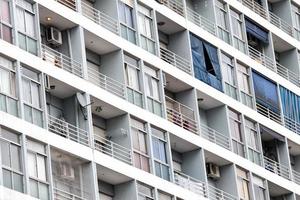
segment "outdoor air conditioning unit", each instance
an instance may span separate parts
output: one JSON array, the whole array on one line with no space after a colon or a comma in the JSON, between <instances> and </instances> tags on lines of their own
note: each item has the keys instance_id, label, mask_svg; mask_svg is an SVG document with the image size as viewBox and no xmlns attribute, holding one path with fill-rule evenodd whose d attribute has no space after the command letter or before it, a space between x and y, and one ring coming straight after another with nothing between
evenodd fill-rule
<instances>
[{"instance_id":1,"label":"outdoor air conditioning unit","mask_svg":"<svg viewBox=\"0 0 300 200\"><path fill-rule=\"evenodd\" d=\"M216 165L212 163L208 163L206 164L207 172L208 177L215 179L221 178L220 177L220 173L219 166Z\"/></svg>"},{"instance_id":2,"label":"outdoor air conditioning unit","mask_svg":"<svg viewBox=\"0 0 300 200\"><path fill-rule=\"evenodd\" d=\"M60 174L62 178L73 180L75 179L75 171L73 167L69 164L65 163L61 163L60 166Z\"/></svg>"},{"instance_id":3,"label":"outdoor air conditioning unit","mask_svg":"<svg viewBox=\"0 0 300 200\"><path fill-rule=\"evenodd\" d=\"M61 31L53 27L49 27L46 32L46 34L47 42L48 42L56 46L58 46L62 44L62 36Z\"/></svg>"}]
</instances>

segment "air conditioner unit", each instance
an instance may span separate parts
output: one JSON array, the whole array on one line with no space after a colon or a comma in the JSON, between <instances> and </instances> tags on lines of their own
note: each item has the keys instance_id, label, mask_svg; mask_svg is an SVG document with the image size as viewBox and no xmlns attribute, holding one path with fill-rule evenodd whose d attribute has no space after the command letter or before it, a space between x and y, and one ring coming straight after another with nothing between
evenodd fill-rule
<instances>
[{"instance_id":1,"label":"air conditioner unit","mask_svg":"<svg viewBox=\"0 0 300 200\"><path fill-rule=\"evenodd\" d=\"M61 31L53 27L49 27L46 32L46 34L47 42L48 42L56 46L61 45L62 43L62 38Z\"/></svg>"},{"instance_id":2,"label":"air conditioner unit","mask_svg":"<svg viewBox=\"0 0 300 200\"><path fill-rule=\"evenodd\" d=\"M61 177L67 179L71 179L71 180L75 179L75 171L73 167L69 164L65 163L61 163L60 166L60 173Z\"/></svg>"},{"instance_id":3,"label":"air conditioner unit","mask_svg":"<svg viewBox=\"0 0 300 200\"><path fill-rule=\"evenodd\" d=\"M220 177L220 173L219 166L216 165L212 163L208 163L206 164L207 172L208 177L215 179L221 178Z\"/></svg>"}]
</instances>

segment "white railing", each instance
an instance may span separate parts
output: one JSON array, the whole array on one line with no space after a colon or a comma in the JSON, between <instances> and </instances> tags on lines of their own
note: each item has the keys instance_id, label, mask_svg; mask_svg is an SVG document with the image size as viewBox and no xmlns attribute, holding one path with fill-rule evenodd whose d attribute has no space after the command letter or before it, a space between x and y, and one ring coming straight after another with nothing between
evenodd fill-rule
<instances>
[{"instance_id":1,"label":"white railing","mask_svg":"<svg viewBox=\"0 0 300 200\"><path fill-rule=\"evenodd\" d=\"M84 145L89 146L89 137L88 132L69 123L65 121L54 117L50 115L48 115L48 130L54 133L66 138Z\"/></svg>"},{"instance_id":2,"label":"white railing","mask_svg":"<svg viewBox=\"0 0 300 200\"><path fill-rule=\"evenodd\" d=\"M282 124L282 121L280 113L275 112L261 104L257 102L256 103L257 112L274 121L280 124Z\"/></svg>"},{"instance_id":3,"label":"white railing","mask_svg":"<svg viewBox=\"0 0 300 200\"><path fill-rule=\"evenodd\" d=\"M236 197L224 191L210 185L208 185L208 199L215 200L238 200L238 197Z\"/></svg>"},{"instance_id":4,"label":"white railing","mask_svg":"<svg viewBox=\"0 0 300 200\"><path fill-rule=\"evenodd\" d=\"M298 86L300 86L300 78L299 74L296 73L288 69L277 62L276 65L276 70L277 74L278 74L284 78L288 80L292 83Z\"/></svg>"},{"instance_id":5,"label":"white railing","mask_svg":"<svg viewBox=\"0 0 300 200\"><path fill-rule=\"evenodd\" d=\"M274 25L289 35L293 37L293 27L288 23L273 13L271 12L269 12L269 19L270 17L269 21Z\"/></svg>"},{"instance_id":6,"label":"white railing","mask_svg":"<svg viewBox=\"0 0 300 200\"><path fill-rule=\"evenodd\" d=\"M168 107L168 103L167 104L166 110L167 112L167 119L171 122L179 126L196 134L198 133L198 128L197 123L195 117L194 111L190 108L174 100L167 96L166 97L166 101L170 103L172 104L172 107Z\"/></svg>"},{"instance_id":7,"label":"white railing","mask_svg":"<svg viewBox=\"0 0 300 200\"><path fill-rule=\"evenodd\" d=\"M300 185L300 172L298 172L294 170L292 170L292 174L293 180L294 182Z\"/></svg>"},{"instance_id":8,"label":"white railing","mask_svg":"<svg viewBox=\"0 0 300 200\"><path fill-rule=\"evenodd\" d=\"M196 12L188 7L187 8L187 16L188 20L189 20L198 26L202 28L212 34L216 36L217 36L216 30L216 26L215 23L207 19Z\"/></svg>"},{"instance_id":9,"label":"white railing","mask_svg":"<svg viewBox=\"0 0 300 200\"><path fill-rule=\"evenodd\" d=\"M53 190L53 196L54 200L88 200L84 198L68 192L54 187Z\"/></svg>"},{"instance_id":10,"label":"white railing","mask_svg":"<svg viewBox=\"0 0 300 200\"><path fill-rule=\"evenodd\" d=\"M160 48L160 58L165 61L176 67L181 70L189 74L193 73L192 72L192 66L190 62L184 58L180 56L165 48L161 47Z\"/></svg>"},{"instance_id":11,"label":"white railing","mask_svg":"<svg viewBox=\"0 0 300 200\"><path fill-rule=\"evenodd\" d=\"M40 46L42 47L41 52L42 50L41 55L42 59L48 62L50 62L56 66L63 69L80 77L83 77L82 67L81 63L80 63L61 53L43 44Z\"/></svg>"},{"instance_id":12,"label":"white railing","mask_svg":"<svg viewBox=\"0 0 300 200\"><path fill-rule=\"evenodd\" d=\"M94 143L95 149L101 152L110 156L126 163L130 165L132 165L132 155L130 150L112 141L100 136L96 135L94 135Z\"/></svg>"},{"instance_id":13,"label":"white railing","mask_svg":"<svg viewBox=\"0 0 300 200\"><path fill-rule=\"evenodd\" d=\"M82 1L81 0L82 10L82 14L89 19L101 26L118 35L119 35L119 29L118 22L117 20L102 12L96 9Z\"/></svg>"},{"instance_id":14,"label":"white railing","mask_svg":"<svg viewBox=\"0 0 300 200\"><path fill-rule=\"evenodd\" d=\"M80 188L80 183L77 181L69 179L67 180L57 176L58 175L52 175L54 176L53 181L54 186L53 189L53 199L56 200L86 200L90 199L90 195L88 192L84 191Z\"/></svg>"},{"instance_id":15,"label":"white railing","mask_svg":"<svg viewBox=\"0 0 300 200\"><path fill-rule=\"evenodd\" d=\"M182 16L184 16L185 15L184 10L184 5L182 0L155 0L158 2L166 6L178 14Z\"/></svg>"},{"instance_id":16,"label":"white railing","mask_svg":"<svg viewBox=\"0 0 300 200\"><path fill-rule=\"evenodd\" d=\"M198 194L206 197L207 193L206 189L206 185L205 183L201 181L191 177L183 173L178 171L174 171L174 180L175 184L176 184L182 187Z\"/></svg>"},{"instance_id":17,"label":"white railing","mask_svg":"<svg viewBox=\"0 0 300 200\"><path fill-rule=\"evenodd\" d=\"M250 57L259 63L272 70L273 71L275 71L275 64L273 60L274 59L269 58L269 57L262 53L250 46L248 46L249 54Z\"/></svg>"},{"instance_id":18,"label":"white railing","mask_svg":"<svg viewBox=\"0 0 300 200\"><path fill-rule=\"evenodd\" d=\"M231 150L230 141L229 137L226 136L211 128L203 124L200 124L200 136L220 146L229 150Z\"/></svg>"},{"instance_id":19,"label":"white railing","mask_svg":"<svg viewBox=\"0 0 300 200\"><path fill-rule=\"evenodd\" d=\"M242 3L244 5L262 17L266 19L268 18L268 13L265 8L258 3L254 0L240 0Z\"/></svg>"},{"instance_id":20,"label":"white railing","mask_svg":"<svg viewBox=\"0 0 300 200\"><path fill-rule=\"evenodd\" d=\"M269 158L265 157L264 158L264 166L266 170L267 168L267 170L272 172L282 177L290 180L291 178L290 169L288 167L281 164Z\"/></svg>"},{"instance_id":21,"label":"white railing","mask_svg":"<svg viewBox=\"0 0 300 200\"><path fill-rule=\"evenodd\" d=\"M76 5L76 0L54 0L66 6L71 9L75 10L76 11L77 10Z\"/></svg>"},{"instance_id":22,"label":"white railing","mask_svg":"<svg viewBox=\"0 0 300 200\"><path fill-rule=\"evenodd\" d=\"M300 134L300 123L295 120L290 118L286 116L284 116L284 126L288 129L298 134Z\"/></svg>"},{"instance_id":23,"label":"white railing","mask_svg":"<svg viewBox=\"0 0 300 200\"><path fill-rule=\"evenodd\" d=\"M126 89L125 85L103 74L89 66L88 67L88 80L98 86L120 97L124 99L126 98Z\"/></svg>"}]
</instances>

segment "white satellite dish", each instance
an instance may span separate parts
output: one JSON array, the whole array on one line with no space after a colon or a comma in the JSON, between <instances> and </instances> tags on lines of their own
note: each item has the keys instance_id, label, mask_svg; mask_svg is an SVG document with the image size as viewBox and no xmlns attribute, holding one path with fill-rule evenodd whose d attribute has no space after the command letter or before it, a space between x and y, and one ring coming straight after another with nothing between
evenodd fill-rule
<instances>
[{"instance_id":1,"label":"white satellite dish","mask_svg":"<svg viewBox=\"0 0 300 200\"><path fill-rule=\"evenodd\" d=\"M86 100L84 96L82 96L84 95L79 92L77 92L76 95L77 99L79 103L82 107L86 107L92 104L94 103L92 102L88 104L87 105Z\"/></svg>"}]
</instances>

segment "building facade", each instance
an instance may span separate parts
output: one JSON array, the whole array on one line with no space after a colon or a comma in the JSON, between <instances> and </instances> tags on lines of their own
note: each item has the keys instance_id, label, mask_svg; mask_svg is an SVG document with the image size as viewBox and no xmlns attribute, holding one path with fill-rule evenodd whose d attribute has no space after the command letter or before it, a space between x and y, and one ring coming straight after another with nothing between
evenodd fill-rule
<instances>
[{"instance_id":1,"label":"building facade","mask_svg":"<svg viewBox=\"0 0 300 200\"><path fill-rule=\"evenodd\" d=\"M300 200L300 0L0 0L0 200L7 200L151 200Z\"/></svg>"}]
</instances>

